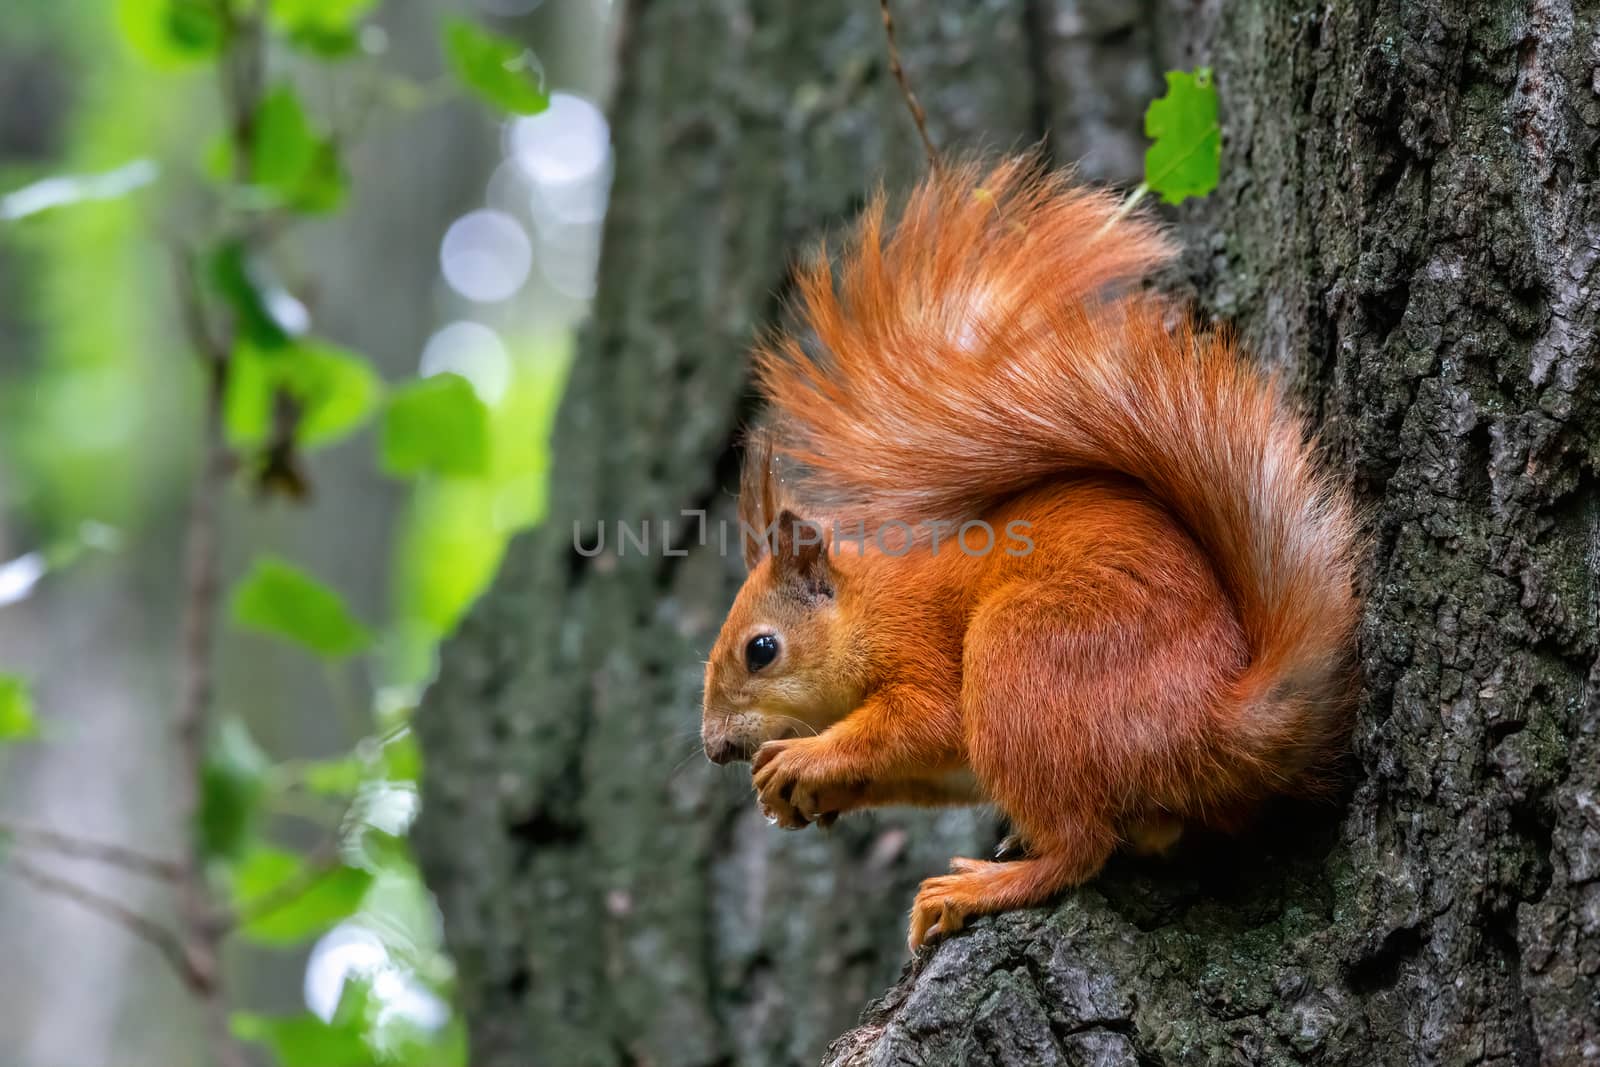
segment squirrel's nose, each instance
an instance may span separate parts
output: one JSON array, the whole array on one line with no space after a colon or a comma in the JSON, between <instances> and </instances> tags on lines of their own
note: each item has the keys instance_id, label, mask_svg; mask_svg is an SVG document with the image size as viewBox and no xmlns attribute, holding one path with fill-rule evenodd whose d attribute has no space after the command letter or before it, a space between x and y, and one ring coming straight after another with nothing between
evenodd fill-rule
<instances>
[{"instance_id":1,"label":"squirrel's nose","mask_svg":"<svg viewBox=\"0 0 1600 1067\"><path fill-rule=\"evenodd\" d=\"M744 747L734 741L724 737L715 739L707 738L703 741L704 749L708 759L717 764L723 765L742 758L744 751Z\"/></svg>"}]
</instances>

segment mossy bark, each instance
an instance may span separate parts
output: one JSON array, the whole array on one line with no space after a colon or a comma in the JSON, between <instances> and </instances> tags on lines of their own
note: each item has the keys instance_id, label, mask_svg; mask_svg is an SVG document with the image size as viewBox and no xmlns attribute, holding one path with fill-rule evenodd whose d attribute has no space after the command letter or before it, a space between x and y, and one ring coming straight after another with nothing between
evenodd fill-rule
<instances>
[{"instance_id":1,"label":"mossy bark","mask_svg":"<svg viewBox=\"0 0 1600 1067\"><path fill-rule=\"evenodd\" d=\"M1181 220L1191 248L1185 272L1205 313L1234 324L1269 362L1295 375L1324 418L1330 449L1371 505L1363 696L1346 794L1336 807L1278 806L1244 839L1191 841L1170 862L1123 862L1053 907L982 920L914 965L827 1054L829 1064L1580 1062L1600 1057L1600 716L1596 368L1600 294L1600 26L1594 5L1461 3L1103 3L1036 0L1019 4L897 3L906 62L945 146L1015 148L1049 131L1058 159L1084 158L1091 177L1125 178L1138 160L1138 117L1166 66L1194 65L1168 26L1180 25L1219 74L1225 126L1224 188ZM901 966L904 915L917 879L993 844L994 826L982 815L885 813L791 835L768 828L754 812L742 770L709 768L694 752L701 661L740 576L737 557L699 546L683 508L730 518L737 429L750 412L744 349L778 310L793 252L848 216L878 179L902 186L921 163L886 67L875 5L843 0L781 6L701 0L627 6L613 127L619 165L596 309L558 422L551 520L514 545L496 585L452 642L418 721L429 763L419 847L446 918L478 1065L811 1064ZM579 556L572 539L648 518L653 552ZM662 520L688 555L661 552Z\"/></svg>"}]
</instances>

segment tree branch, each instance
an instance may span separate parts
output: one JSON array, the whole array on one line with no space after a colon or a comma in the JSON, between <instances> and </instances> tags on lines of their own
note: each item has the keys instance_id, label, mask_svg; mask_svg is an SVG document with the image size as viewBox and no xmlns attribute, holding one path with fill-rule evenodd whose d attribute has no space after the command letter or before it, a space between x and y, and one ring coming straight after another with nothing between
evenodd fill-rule
<instances>
[{"instance_id":1,"label":"tree branch","mask_svg":"<svg viewBox=\"0 0 1600 1067\"><path fill-rule=\"evenodd\" d=\"M179 751L178 819L182 827L194 828L199 811L212 705L214 627L219 588L219 514L232 462L224 433L223 409L232 345L211 332L204 313L205 301L189 259L180 256L180 295L190 336L206 364L201 468L193 491L185 534L182 632L180 649L181 691L175 726ZM180 925L189 957L213 979L196 991L206 1020L212 1054L219 1067L248 1067L243 1050L232 1036L220 954L225 931L219 929L205 873L205 860L197 837L185 856L178 884ZM222 4L234 43L222 65L221 77L234 158L234 178L240 185L250 184L255 123L260 97L263 40L260 5L241 13Z\"/></svg>"},{"instance_id":2,"label":"tree branch","mask_svg":"<svg viewBox=\"0 0 1600 1067\"><path fill-rule=\"evenodd\" d=\"M62 856L87 860L113 866L160 881L175 882L182 877L182 864L177 860L156 856L118 844L91 840L46 828L16 823L6 819L0 819L0 836L9 837L18 845L53 852Z\"/></svg>"},{"instance_id":3,"label":"tree branch","mask_svg":"<svg viewBox=\"0 0 1600 1067\"><path fill-rule=\"evenodd\" d=\"M198 996L206 996L215 985L215 975L187 950L182 939L175 931L127 907L115 899L43 870L24 857L12 856L4 868L42 892L68 900L105 918L154 947L164 956L186 986Z\"/></svg>"},{"instance_id":4,"label":"tree branch","mask_svg":"<svg viewBox=\"0 0 1600 1067\"><path fill-rule=\"evenodd\" d=\"M213 686L211 667L216 604L219 586L217 521L229 463L222 427L222 401L226 363L208 359L202 465L191 501L185 543L181 661L182 689L176 724L180 760L178 812L180 826L193 828L199 814ZM220 940L212 931L212 904L197 843L184 859L178 881L181 923L195 964L214 976L220 969ZM215 1053L223 1067L244 1067L244 1057L228 1031L227 1004L217 980L195 990L204 1003Z\"/></svg>"},{"instance_id":5,"label":"tree branch","mask_svg":"<svg viewBox=\"0 0 1600 1067\"><path fill-rule=\"evenodd\" d=\"M173 250L174 274L180 311L186 336L198 355L210 365L219 365L227 361L230 346L226 340L214 333L206 313L206 304L191 251L178 245Z\"/></svg>"}]
</instances>

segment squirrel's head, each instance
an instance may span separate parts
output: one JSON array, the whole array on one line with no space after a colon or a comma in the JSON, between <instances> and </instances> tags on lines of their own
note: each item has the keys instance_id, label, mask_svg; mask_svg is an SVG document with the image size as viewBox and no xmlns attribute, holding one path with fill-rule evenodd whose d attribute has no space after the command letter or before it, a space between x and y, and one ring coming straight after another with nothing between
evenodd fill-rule
<instances>
[{"instance_id":1,"label":"squirrel's head","mask_svg":"<svg viewBox=\"0 0 1600 1067\"><path fill-rule=\"evenodd\" d=\"M769 539L747 555L749 573L716 640L706 667L702 736L707 757L718 764L750 758L763 742L819 732L850 712L861 696L852 684L848 635L838 604L840 574L830 559L828 542L819 524L806 522L785 509L772 526Z\"/></svg>"}]
</instances>

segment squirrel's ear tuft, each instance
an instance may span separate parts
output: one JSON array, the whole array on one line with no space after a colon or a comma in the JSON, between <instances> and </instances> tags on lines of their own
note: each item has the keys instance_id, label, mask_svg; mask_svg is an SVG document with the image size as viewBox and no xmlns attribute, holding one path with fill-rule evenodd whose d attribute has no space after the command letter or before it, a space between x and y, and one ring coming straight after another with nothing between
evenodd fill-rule
<instances>
[{"instance_id":1,"label":"squirrel's ear tuft","mask_svg":"<svg viewBox=\"0 0 1600 1067\"><path fill-rule=\"evenodd\" d=\"M773 531L769 524L778 510L777 503L778 478L776 470L776 451L775 436L771 426L762 426L749 431L745 443L745 452L740 474L739 513L743 554L747 572L752 571L772 548Z\"/></svg>"},{"instance_id":2,"label":"squirrel's ear tuft","mask_svg":"<svg viewBox=\"0 0 1600 1067\"><path fill-rule=\"evenodd\" d=\"M741 526L741 537L743 556L747 574L753 571L770 550L770 541L761 535L761 531Z\"/></svg>"},{"instance_id":3,"label":"squirrel's ear tuft","mask_svg":"<svg viewBox=\"0 0 1600 1067\"><path fill-rule=\"evenodd\" d=\"M796 585L807 599L832 598L834 591L832 574L828 559L828 538L821 523L803 519L788 509L782 509L774 525L771 546L776 572L784 583Z\"/></svg>"}]
</instances>

